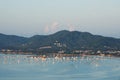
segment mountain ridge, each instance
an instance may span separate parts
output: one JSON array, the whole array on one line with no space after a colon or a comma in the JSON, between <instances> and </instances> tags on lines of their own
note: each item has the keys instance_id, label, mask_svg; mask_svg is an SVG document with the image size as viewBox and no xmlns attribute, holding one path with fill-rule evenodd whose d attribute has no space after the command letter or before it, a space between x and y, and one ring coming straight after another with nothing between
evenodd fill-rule
<instances>
[{"instance_id":1,"label":"mountain ridge","mask_svg":"<svg viewBox=\"0 0 120 80\"><path fill-rule=\"evenodd\" d=\"M7 49L24 50L32 50L46 51L51 52L49 51L55 52L61 50L67 51L80 50L86 50L84 49L89 50L119 50L120 48L120 39L111 37L106 37L99 35L94 35L88 32L71 31L63 30L61 31L59 31L53 34L47 35L35 35L31 37L27 38L28 37L22 37L14 35L5 35L0 33L0 49ZM51 48L49 49L46 48L45 50L40 50L42 46L43 47L47 47L45 46L51 46ZM58 45L55 45L56 44Z\"/></svg>"}]
</instances>

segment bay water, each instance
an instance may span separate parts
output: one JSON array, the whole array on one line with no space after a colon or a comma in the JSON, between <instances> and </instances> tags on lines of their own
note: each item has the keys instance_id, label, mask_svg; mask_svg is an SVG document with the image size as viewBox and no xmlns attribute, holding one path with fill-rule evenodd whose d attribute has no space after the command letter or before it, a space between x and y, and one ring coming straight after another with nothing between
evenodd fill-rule
<instances>
[{"instance_id":1,"label":"bay water","mask_svg":"<svg viewBox=\"0 0 120 80\"><path fill-rule=\"evenodd\" d=\"M4 54L0 53L0 80L120 80L120 58L114 57L96 56L88 56L70 57L64 57L60 58L56 57L50 57L43 59L39 57L31 57L35 55L24 55L8 54Z\"/></svg>"}]
</instances>

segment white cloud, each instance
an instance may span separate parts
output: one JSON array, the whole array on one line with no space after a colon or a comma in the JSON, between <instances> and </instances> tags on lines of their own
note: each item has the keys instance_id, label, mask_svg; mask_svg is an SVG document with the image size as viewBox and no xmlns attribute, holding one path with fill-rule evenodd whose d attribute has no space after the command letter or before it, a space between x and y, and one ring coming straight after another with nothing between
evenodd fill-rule
<instances>
[{"instance_id":1,"label":"white cloud","mask_svg":"<svg viewBox=\"0 0 120 80\"><path fill-rule=\"evenodd\" d=\"M53 22L50 27L50 28L52 32L57 30L59 23L57 22Z\"/></svg>"},{"instance_id":2,"label":"white cloud","mask_svg":"<svg viewBox=\"0 0 120 80\"><path fill-rule=\"evenodd\" d=\"M71 25L73 24L68 24L69 31L74 31L75 30L75 26Z\"/></svg>"},{"instance_id":3,"label":"white cloud","mask_svg":"<svg viewBox=\"0 0 120 80\"><path fill-rule=\"evenodd\" d=\"M47 33L53 32L52 33L56 31L58 29L59 25L59 23L57 22L53 22L52 24L48 25L44 28L44 32Z\"/></svg>"},{"instance_id":4,"label":"white cloud","mask_svg":"<svg viewBox=\"0 0 120 80\"><path fill-rule=\"evenodd\" d=\"M49 28L48 25L47 25L44 30L45 33L48 33L49 32Z\"/></svg>"}]
</instances>

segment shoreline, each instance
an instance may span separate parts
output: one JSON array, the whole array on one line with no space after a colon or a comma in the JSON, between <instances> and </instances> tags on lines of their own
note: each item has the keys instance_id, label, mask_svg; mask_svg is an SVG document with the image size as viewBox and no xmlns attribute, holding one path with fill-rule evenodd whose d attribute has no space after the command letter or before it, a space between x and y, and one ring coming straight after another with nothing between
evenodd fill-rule
<instances>
[{"instance_id":1,"label":"shoreline","mask_svg":"<svg viewBox=\"0 0 120 80\"><path fill-rule=\"evenodd\" d=\"M55 56L60 57L73 57L86 56L100 56L105 57L103 56L108 57L120 57L120 54L118 53L114 54L110 54L109 52L109 54L101 53L92 54L88 53L68 53L70 54L66 53L41 53L27 52L0 52L0 53L5 54L9 54L22 55L35 55L36 57L39 56L37 57L41 56L41 58L44 54L46 57L57 57Z\"/></svg>"}]
</instances>

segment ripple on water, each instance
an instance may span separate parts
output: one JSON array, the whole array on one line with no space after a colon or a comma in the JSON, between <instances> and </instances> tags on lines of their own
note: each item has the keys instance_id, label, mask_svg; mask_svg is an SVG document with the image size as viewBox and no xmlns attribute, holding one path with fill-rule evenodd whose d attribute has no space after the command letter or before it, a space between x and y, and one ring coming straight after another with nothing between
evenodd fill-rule
<instances>
[{"instance_id":1,"label":"ripple on water","mask_svg":"<svg viewBox=\"0 0 120 80\"><path fill-rule=\"evenodd\" d=\"M81 80L79 79L86 80L120 80L120 58L110 57L103 57L95 56L77 57L73 57L55 58L46 58L46 60L43 60L40 58L27 57L30 55L8 55L0 54L0 80L27 80L25 79L34 80Z\"/></svg>"}]
</instances>

